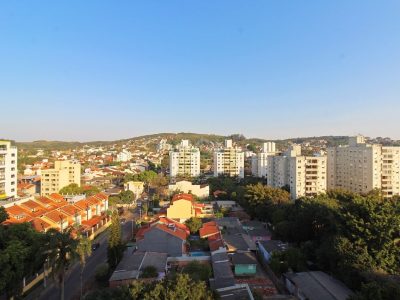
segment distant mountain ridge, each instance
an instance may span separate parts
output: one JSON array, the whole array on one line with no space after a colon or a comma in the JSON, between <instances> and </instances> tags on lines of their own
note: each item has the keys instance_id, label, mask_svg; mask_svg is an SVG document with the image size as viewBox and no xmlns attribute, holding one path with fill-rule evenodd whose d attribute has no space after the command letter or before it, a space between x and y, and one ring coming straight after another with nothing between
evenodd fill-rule
<instances>
[{"instance_id":1,"label":"distant mountain ridge","mask_svg":"<svg viewBox=\"0 0 400 300\"><path fill-rule=\"evenodd\" d=\"M114 144L121 145L130 141L134 142L141 140L167 139L170 143L174 144L178 143L181 139L189 139L193 144L206 143L222 143L224 139L231 138L240 145L245 145L250 144L259 145L264 142L268 141L272 141L276 142L278 146L285 146L290 143L310 143L312 144L324 140L326 141L326 146L334 146L348 143L348 136L327 136L303 137L275 140L268 140L260 138L247 138L240 134L234 134L226 136L210 134L190 133L180 132L182 133L161 133L139 136L130 138L111 141L100 141L82 142L74 141L70 142L62 141L53 141L39 140L31 142L15 142L16 146L22 149L39 149L48 150L52 149L63 150L79 148L85 145L92 146L105 146ZM395 145L400 146L400 141L394 141L389 138L383 138L379 137L372 139L368 139L372 142L381 143L385 145Z\"/></svg>"}]
</instances>

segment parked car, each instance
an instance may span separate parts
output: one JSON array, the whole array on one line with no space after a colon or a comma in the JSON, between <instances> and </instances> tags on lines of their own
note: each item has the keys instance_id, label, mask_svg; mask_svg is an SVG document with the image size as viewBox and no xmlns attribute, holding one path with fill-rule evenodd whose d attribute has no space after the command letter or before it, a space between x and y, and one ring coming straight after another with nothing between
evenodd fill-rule
<instances>
[{"instance_id":1,"label":"parked car","mask_svg":"<svg viewBox=\"0 0 400 300\"><path fill-rule=\"evenodd\" d=\"M94 251L100 247L100 243L96 242L98 243L93 243L92 246L92 251Z\"/></svg>"}]
</instances>

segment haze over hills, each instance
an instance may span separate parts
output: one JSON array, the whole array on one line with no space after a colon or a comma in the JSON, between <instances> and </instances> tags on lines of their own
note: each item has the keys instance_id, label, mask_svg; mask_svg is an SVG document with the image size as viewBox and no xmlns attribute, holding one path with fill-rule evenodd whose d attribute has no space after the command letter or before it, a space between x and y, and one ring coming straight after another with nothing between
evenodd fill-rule
<instances>
[{"instance_id":1,"label":"haze over hills","mask_svg":"<svg viewBox=\"0 0 400 300\"><path fill-rule=\"evenodd\" d=\"M24 149L45 149L43 150L58 149L60 150L81 147L85 145L95 146L116 144L120 145L125 143L139 141L139 140L166 139L174 145L183 139L188 139L194 144L221 143L224 139L231 138L240 145L244 145L251 144L258 145L266 141L274 141L279 146L283 147L290 143L311 143L324 140L326 141L326 146L344 145L347 144L348 136L324 136L304 137L288 138L290 139L269 140L258 138L247 138L241 134L234 134L226 136L210 134L190 133L180 132L182 133L159 133L134 137L130 138L110 141L94 141L84 142L74 141L70 142L62 141L53 141L39 140L31 142L14 142L18 147ZM387 137L377 137L375 138L367 138L370 142L379 143L386 145L400 145L400 140L393 140Z\"/></svg>"}]
</instances>

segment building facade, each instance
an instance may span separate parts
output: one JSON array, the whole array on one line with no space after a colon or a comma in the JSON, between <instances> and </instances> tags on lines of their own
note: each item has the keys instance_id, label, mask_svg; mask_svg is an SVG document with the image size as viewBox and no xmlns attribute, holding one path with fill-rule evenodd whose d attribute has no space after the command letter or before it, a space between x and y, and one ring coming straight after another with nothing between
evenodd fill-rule
<instances>
[{"instance_id":1,"label":"building facade","mask_svg":"<svg viewBox=\"0 0 400 300\"><path fill-rule=\"evenodd\" d=\"M119 162L126 162L131 160L132 158L132 154L128 150L124 149L119 153L117 154L116 161Z\"/></svg>"},{"instance_id":2,"label":"building facade","mask_svg":"<svg viewBox=\"0 0 400 300\"><path fill-rule=\"evenodd\" d=\"M181 142L174 150L170 151L169 155L170 177L183 176L188 176L195 177L200 175L200 152L199 148L197 148L191 145L188 140L182 140Z\"/></svg>"},{"instance_id":3,"label":"building facade","mask_svg":"<svg viewBox=\"0 0 400 300\"><path fill-rule=\"evenodd\" d=\"M200 198L204 199L209 197L209 185L198 185L194 184L190 181L182 180L168 186L168 189L170 193L171 194L178 191L183 193L187 193L192 194Z\"/></svg>"},{"instance_id":4,"label":"building facade","mask_svg":"<svg viewBox=\"0 0 400 300\"><path fill-rule=\"evenodd\" d=\"M400 194L400 147L390 147L377 144L367 144L362 136L349 137L349 144L345 146L341 146L328 148L328 189L332 189L339 188L358 193L367 193L375 189L381 189L383 197L388 198Z\"/></svg>"},{"instance_id":5,"label":"building facade","mask_svg":"<svg viewBox=\"0 0 400 300\"><path fill-rule=\"evenodd\" d=\"M0 141L0 200L11 199L17 196L17 148L11 145L11 141Z\"/></svg>"},{"instance_id":6,"label":"building facade","mask_svg":"<svg viewBox=\"0 0 400 300\"><path fill-rule=\"evenodd\" d=\"M66 160L64 161L56 161L53 169L46 169L42 170L41 181L41 196L47 196L53 193L57 193L64 187L72 183L74 183L80 186L81 178L81 166L79 162L75 161Z\"/></svg>"},{"instance_id":7,"label":"building facade","mask_svg":"<svg viewBox=\"0 0 400 300\"><path fill-rule=\"evenodd\" d=\"M305 196L312 197L325 192L327 188L327 158L325 155L307 156L301 156L301 145L292 145L287 151L278 155L268 157L267 178L267 184L274 187L287 187L290 189L291 197L294 200L300 197Z\"/></svg>"},{"instance_id":8,"label":"building facade","mask_svg":"<svg viewBox=\"0 0 400 300\"><path fill-rule=\"evenodd\" d=\"M267 178L268 170L268 157L270 156L274 156L276 153L276 146L274 142L266 142L268 143L263 143L262 149L260 153L258 153L252 157L252 174L253 176L263 178L261 177Z\"/></svg>"},{"instance_id":9,"label":"building facade","mask_svg":"<svg viewBox=\"0 0 400 300\"><path fill-rule=\"evenodd\" d=\"M219 149L214 152L214 176L216 177L222 175L231 177L235 177L244 178L244 153L237 147L233 146L232 140L225 140L225 144L223 148Z\"/></svg>"}]
</instances>

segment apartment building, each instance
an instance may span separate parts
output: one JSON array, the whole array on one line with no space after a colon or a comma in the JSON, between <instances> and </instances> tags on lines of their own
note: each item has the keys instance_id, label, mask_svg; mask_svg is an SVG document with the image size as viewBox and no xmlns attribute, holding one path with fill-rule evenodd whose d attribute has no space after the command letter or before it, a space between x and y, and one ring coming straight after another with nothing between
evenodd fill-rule
<instances>
[{"instance_id":1,"label":"apartment building","mask_svg":"<svg viewBox=\"0 0 400 300\"><path fill-rule=\"evenodd\" d=\"M11 145L11 141L6 141L0 140L0 200L13 199L17 194L17 148Z\"/></svg>"},{"instance_id":2,"label":"apartment building","mask_svg":"<svg viewBox=\"0 0 400 300\"><path fill-rule=\"evenodd\" d=\"M244 178L244 154L241 149L233 145L232 140L225 140L224 147L215 151L214 152L214 176L216 177L220 175L226 175L224 176L234 177L236 176L240 178Z\"/></svg>"},{"instance_id":3,"label":"apartment building","mask_svg":"<svg viewBox=\"0 0 400 300\"><path fill-rule=\"evenodd\" d=\"M339 188L358 193L367 193L374 189L381 189L384 197L389 198L400 193L400 147L389 147L378 144L367 144L363 136L349 137L349 144L344 146L340 146L328 148L328 189Z\"/></svg>"},{"instance_id":4,"label":"apartment building","mask_svg":"<svg viewBox=\"0 0 400 300\"><path fill-rule=\"evenodd\" d=\"M41 181L41 196L47 196L54 193L58 193L62 188L72 183L76 183L80 187L81 175L81 166L79 162L75 161L66 160L64 161L56 161L53 169L46 169L42 170Z\"/></svg>"},{"instance_id":5,"label":"apartment building","mask_svg":"<svg viewBox=\"0 0 400 300\"><path fill-rule=\"evenodd\" d=\"M169 156L170 176L175 177L180 175L187 176L195 177L200 175L200 152L199 148L197 148L191 145L188 140L182 140L181 142L174 150L170 151Z\"/></svg>"},{"instance_id":6,"label":"apartment building","mask_svg":"<svg viewBox=\"0 0 400 300\"><path fill-rule=\"evenodd\" d=\"M132 158L132 153L129 151L125 149L124 149L119 153L117 154L116 161L119 162L126 162L131 160Z\"/></svg>"},{"instance_id":7,"label":"apartment building","mask_svg":"<svg viewBox=\"0 0 400 300\"><path fill-rule=\"evenodd\" d=\"M286 152L272 156L268 156L267 176L267 184L276 187L282 187L286 186L290 188L291 198L294 200L303 196L312 197L325 192L327 188L327 156L318 154L314 156L301 156L301 145L292 145Z\"/></svg>"},{"instance_id":8,"label":"apartment building","mask_svg":"<svg viewBox=\"0 0 400 300\"><path fill-rule=\"evenodd\" d=\"M266 142L268 143L263 143L262 149L260 153L258 153L252 157L252 174L253 176L263 178L261 177L267 178L268 170L268 157L270 156L274 156L276 153L276 146L274 142Z\"/></svg>"}]
</instances>

